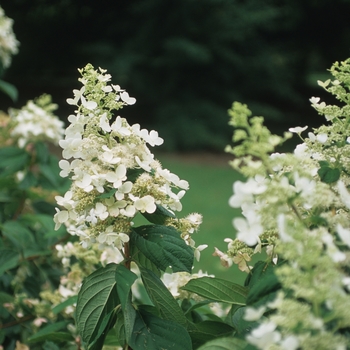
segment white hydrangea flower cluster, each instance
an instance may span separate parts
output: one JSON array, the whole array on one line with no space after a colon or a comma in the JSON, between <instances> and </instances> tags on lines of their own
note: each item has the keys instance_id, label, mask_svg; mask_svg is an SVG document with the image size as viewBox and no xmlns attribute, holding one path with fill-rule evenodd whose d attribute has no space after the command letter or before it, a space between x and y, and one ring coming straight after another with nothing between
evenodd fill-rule
<instances>
[{"instance_id":1,"label":"white hydrangea flower cluster","mask_svg":"<svg viewBox=\"0 0 350 350\"><path fill-rule=\"evenodd\" d=\"M11 136L16 139L19 147L23 148L30 142L47 141L57 145L59 141L63 138L64 132L64 122L52 113L57 107L57 105L52 103L50 95L43 95L36 99L28 101L26 105L20 109L10 109L9 114L11 118L11 124L12 128L11 132Z\"/></svg>"},{"instance_id":2,"label":"white hydrangea flower cluster","mask_svg":"<svg viewBox=\"0 0 350 350\"><path fill-rule=\"evenodd\" d=\"M63 159L59 163L62 177L70 176L73 181L72 186L63 197L57 195L56 200L63 210L58 209L54 219L57 229L63 224L67 224L69 233L80 237L83 247L87 247L97 242L101 248L110 247L122 253L124 244L128 242L133 217L138 213L153 214L159 205L171 212L182 210L181 199L189 187L188 183L161 166L147 146L157 146L163 143L157 132L141 129L139 124L129 125L126 119L119 116L114 116L113 111L135 103L135 99L117 85L108 84L112 77L103 69L95 70L91 64L80 70L81 76L80 80L83 86L80 90L74 90L74 98L66 100L68 103L77 107L76 113L68 118L70 123L65 132L65 139L59 142L63 150Z\"/></svg>"},{"instance_id":3,"label":"white hydrangea flower cluster","mask_svg":"<svg viewBox=\"0 0 350 350\"><path fill-rule=\"evenodd\" d=\"M228 253L216 252L227 265L244 261L241 270L251 272L251 267L246 264L263 246L275 265L281 258L286 262L276 266L274 271L282 286L281 292L274 303L260 303L258 307L246 309L245 317L246 321L257 321L259 325L248 334L247 340L259 349L309 349L314 348L345 349L348 341L345 335L350 325L350 321L345 311L350 307L349 287L350 247L350 160L350 116L348 98L348 76L350 69L350 60L334 65L331 70L336 79L318 83L344 104L340 107L326 104L315 97L310 99L312 106L330 122L310 132L307 138L301 137L308 127L289 128L290 133L297 133L303 142L295 148L294 153L273 153L275 142L257 118L249 126L247 110L239 105L234 106L231 115L233 119L232 124L246 130L246 139L241 137L237 147L228 150L238 157L231 164L248 178L245 182L236 182L233 186L234 193L229 202L232 207L241 208L243 217L233 219L233 225L237 231L237 239L227 239Z\"/></svg>"},{"instance_id":4,"label":"white hydrangea flower cluster","mask_svg":"<svg viewBox=\"0 0 350 350\"><path fill-rule=\"evenodd\" d=\"M18 49L19 43L16 38L12 28L14 21L6 16L4 10L0 5L0 61L2 62L2 66L5 68L9 67L11 63L11 56L18 53Z\"/></svg>"}]
</instances>

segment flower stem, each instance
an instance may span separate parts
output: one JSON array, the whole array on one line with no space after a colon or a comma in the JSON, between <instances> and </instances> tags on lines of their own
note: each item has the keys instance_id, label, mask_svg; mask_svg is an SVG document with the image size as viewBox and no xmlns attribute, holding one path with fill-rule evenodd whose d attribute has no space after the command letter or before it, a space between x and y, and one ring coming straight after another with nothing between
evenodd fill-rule
<instances>
[{"instance_id":1,"label":"flower stem","mask_svg":"<svg viewBox=\"0 0 350 350\"><path fill-rule=\"evenodd\" d=\"M131 264L130 247L129 242L125 242L127 243L124 243L124 252L125 262L124 264L126 268L130 270Z\"/></svg>"}]
</instances>

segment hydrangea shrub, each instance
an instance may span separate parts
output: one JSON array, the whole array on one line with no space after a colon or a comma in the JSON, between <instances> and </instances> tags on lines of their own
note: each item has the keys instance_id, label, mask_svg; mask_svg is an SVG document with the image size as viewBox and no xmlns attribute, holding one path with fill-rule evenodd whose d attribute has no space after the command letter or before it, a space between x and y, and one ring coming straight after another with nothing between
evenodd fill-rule
<instances>
[{"instance_id":1,"label":"hydrangea shrub","mask_svg":"<svg viewBox=\"0 0 350 350\"><path fill-rule=\"evenodd\" d=\"M81 87L66 101L76 109L68 118L68 128L54 115L56 107L47 94L29 102L19 110L12 109L0 115L0 339L1 350L160 349L247 349L329 349L344 350L349 348L350 234L349 216L350 204L350 111L349 106L350 60L334 63L330 71L334 78L318 84L335 97L337 104L328 104L317 97L310 98L311 106L326 119L326 124L307 132L307 126L291 128L282 136L273 135L264 125L262 117L253 116L246 105L235 102L229 111L230 125L234 127L233 144L225 150L233 155L231 166L246 178L234 183L229 205L242 210L242 216L233 219L236 237L227 238L228 247L226 253L214 248L214 253L227 268L235 264L247 275L244 285L218 278L205 272L192 273L193 262L207 245L196 246L194 238L203 218L197 212L180 219L181 200L189 188L189 183L163 167L148 147L160 146L164 141L155 130L147 131L138 124L130 125L118 112L137 101L123 89L111 83L111 77L105 70L88 65L79 71ZM292 153L277 153L278 147L295 133L302 141ZM48 143L59 144L63 151L60 161L49 152ZM144 224L137 224L141 216Z\"/></svg>"},{"instance_id":2,"label":"hydrangea shrub","mask_svg":"<svg viewBox=\"0 0 350 350\"><path fill-rule=\"evenodd\" d=\"M233 187L234 193L229 202L232 207L241 207L243 217L235 218L233 224L237 231L237 239L227 239L228 249L227 253L216 251L225 265L238 264L240 269L248 273L246 284L249 288L247 303L242 319L254 325L245 335L247 342L260 349L347 349L349 344L349 332L350 320L347 313L350 303L349 289L350 237L349 212L350 137L349 83L350 59L343 62L336 62L330 70L334 78L318 84L333 95L340 105L330 105L316 97L310 99L312 107L327 120L326 124L307 132L307 126L292 128L282 138L272 134L263 126L261 117L251 117L251 113L245 105L234 103L230 111L231 119L230 124L235 127L233 138L236 145L226 149L236 157L230 164L248 178L245 182L236 182ZM302 141L292 153L274 153L275 147L291 136L290 132L297 134ZM266 259L250 267L252 255L265 251Z\"/></svg>"}]
</instances>

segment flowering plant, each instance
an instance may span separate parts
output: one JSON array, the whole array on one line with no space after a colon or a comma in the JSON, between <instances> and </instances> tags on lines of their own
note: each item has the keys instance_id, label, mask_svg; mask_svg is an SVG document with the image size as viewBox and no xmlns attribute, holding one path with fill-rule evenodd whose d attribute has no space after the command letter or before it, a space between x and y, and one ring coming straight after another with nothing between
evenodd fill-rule
<instances>
[{"instance_id":1,"label":"flowering plant","mask_svg":"<svg viewBox=\"0 0 350 350\"><path fill-rule=\"evenodd\" d=\"M68 118L71 123L66 130L65 139L60 142L64 159L60 161L61 176L72 176L72 186L63 197L57 196L57 202L64 210L57 209L54 219L57 230L64 223L69 233L79 237L82 248L101 250L106 262L84 280L76 301L76 322L83 344L89 348L100 348L106 340L124 348L130 347L134 349L142 348L146 344L151 348L168 347L186 349L192 349L192 342L199 344L205 342L198 337L201 332L209 339L215 336L210 328L218 330L220 334L232 333L232 328L218 321L206 321L196 324L185 314L191 303L181 307L164 284L171 286L175 276L185 284L190 281L185 289L192 293L202 286L212 286L216 279L202 274L190 277L194 257L198 259L204 246L195 247L193 236L202 220L200 215L195 213L183 218L177 218L174 213L181 210L182 206L180 201L188 187L188 183L161 166L147 146L160 145L163 141L156 131L143 129L137 124L130 126L125 119L114 115L113 111L134 103L135 99L117 85L107 85L111 78L103 69L95 70L90 64L80 71L82 76L80 80L83 86L80 90L74 90L74 98L66 100L77 107L76 113ZM242 288L231 283L222 281L223 287L229 289L232 285L239 290L230 300L234 303L241 303ZM154 306L145 303L138 293L131 289L136 280ZM149 223L137 227L134 223L134 218L141 214ZM174 274L165 274L161 280L161 271L171 270ZM65 251L65 246L59 249Z\"/></svg>"},{"instance_id":2,"label":"flowering plant","mask_svg":"<svg viewBox=\"0 0 350 350\"><path fill-rule=\"evenodd\" d=\"M308 127L290 128L283 138L272 134L263 126L261 117L251 117L251 113L245 105L234 103L230 111L231 119L230 124L235 127L233 138L236 145L226 149L236 157L230 164L247 177L247 181L234 183L234 194L230 199L230 206L242 208L243 217L234 219L233 224L237 231L237 239L228 239L228 252L216 251L225 265L238 264L240 269L249 273L245 284L248 289L246 306L235 312L233 318L240 316L240 322L244 322L246 329L239 331L248 343L260 349L348 349L350 322L347 312L350 304L350 277L349 273L350 257L350 237L349 214L350 205L349 180L350 133L349 124L349 83L350 59L343 62L336 62L330 70L334 78L318 84L340 101L340 105L328 105L315 96L310 99L313 108L327 119L327 124L310 131L306 138L301 135ZM303 140L292 153L274 153L275 147L290 137L294 132ZM253 266L249 266L252 256L265 250L266 259L258 262Z\"/></svg>"},{"instance_id":3,"label":"flowering plant","mask_svg":"<svg viewBox=\"0 0 350 350\"><path fill-rule=\"evenodd\" d=\"M163 141L155 130L147 131L114 113L137 101L118 85L109 84L111 76L101 69L95 70L90 64L80 70L82 87L66 102L77 107L75 113L69 116L64 140L58 141L64 152L55 173L43 141L57 141L62 133L61 124L56 122L57 129L32 129L29 114L40 124L40 116L51 119L54 107L46 95L18 111L11 111L12 121L2 132L1 139L7 146L0 149L1 199L10 205L1 209L1 282L4 289L0 294L3 315L13 319L7 325L20 325L30 318L32 330L28 339L23 334L21 340L28 340L32 348L59 349L215 349L348 349L349 338L350 244L349 212L350 208L350 162L349 60L333 65L330 71L334 78L318 84L340 101L340 105L328 105L315 96L310 99L312 106L327 119L327 124L312 130L304 137L307 127L290 128L282 137L272 134L263 124L263 117L254 117L246 105L235 102L229 112L234 129L233 143L225 150L233 154L232 167L244 175L246 181L235 181L229 205L242 209L242 217L234 218L233 225L237 232L236 239L227 238L228 248L225 253L216 248L214 253L226 267L236 264L247 275L245 283L241 285L203 273L191 274L193 261L206 246L196 246L193 237L201 222L201 214L194 213L182 219L175 215L182 210L181 199L190 185L160 165L148 147L160 145ZM33 273L27 261L35 260L43 273L54 274L39 258L45 257L34 249L33 235L39 250L45 251L41 244L54 246L57 251L50 264L60 263L60 278L32 291L28 281ZM61 192L54 195L58 206L54 215L55 232L50 228L46 243L39 240L47 227L46 217L39 210L37 187L42 183ZM294 133L303 140L292 153L277 153L276 149ZM10 326L11 331L0 334L6 341L17 332ZM58 171L63 178L71 177L70 185L58 178ZM18 197L9 197L13 189ZM6 350L15 348L13 341Z\"/></svg>"},{"instance_id":4,"label":"flowering plant","mask_svg":"<svg viewBox=\"0 0 350 350\"><path fill-rule=\"evenodd\" d=\"M13 24L13 20L9 18L5 15L4 10L0 6L0 59L2 67L6 68L10 66L11 62L11 56L18 53L18 49L19 43L16 38L12 28Z\"/></svg>"},{"instance_id":5,"label":"flowering plant","mask_svg":"<svg viewBox=\"0 0 350 350\"><path fill-rule=\"evenodd\" d=\"M11 56L18 53L18 49L19 43L13 31L13 20L5 15L4 9L0 5L0 75L2 75L3 71L11 65ZM7 94L14 101L17 97L17 90L13 85L6 82L0 79L0 90Z\"/></svg>"},{"instance_id":6,"label":"flowering plant","mask_svg":"<svg viewBox=\"0 0 350 350\"><path fill-rule=\"evenodd\" d=\"M56 255L55 244L66 240L67 234L65 230L55 231L52 219L54 212L54 196L65 191L69 183L59 176L58 158L49 152L48 141L57 145L64 132L63 123L53 113L57 106L51 102L51 96L44 95L30 102L20 110L11 109L9 115L2 113L0 117L0 281L0 349L29 349L24 343L34 333L53 316L52 310L53 301L45 297L45 291L58 288L59 276L64 273L60 260ZM60 322L64 316L58 315L55 320Z\"/></svg>"}]
</instances>

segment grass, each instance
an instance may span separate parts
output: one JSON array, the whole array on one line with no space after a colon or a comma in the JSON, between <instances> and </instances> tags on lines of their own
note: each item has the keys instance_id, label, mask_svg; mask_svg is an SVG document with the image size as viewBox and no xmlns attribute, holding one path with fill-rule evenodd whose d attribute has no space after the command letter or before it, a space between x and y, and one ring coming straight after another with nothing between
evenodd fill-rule
<instances>
[{"instance_id":1,"label":"grass","mask_svg":"<svg viewBox=\"0 0 350 350\"><path fill-rule=\"evenodd\" d=\"M201 252L201 258L199 263L195 262L194 269L194 273L200 269L221 278L233 281L237 283L242 283L247 275L238 270L236 266L229 268L225 268L221 265L218 257L213 257L214 246L226 253L227 247L227 243L223 242L225 238L235 238L235 233L232 223L232 219L240 213L239 209L232 208L228 205L228 201L233 192L232 186L235 181L242 179L242 176L233 170L228 164L228 159L219 161L215 157L210 159L204 158L200 156L198 158L192 157L188 159L187 155L181 156L161 155L156 157L161 161L163 167L178 175L182 179L188 180L190 188L182 199L183 209L181 213L181 217L193 212L197 212L203 214L203 222L198 232L193 235L196 245L203 244L208 244L208 248Z\"/></svg>"}]
</instances>

